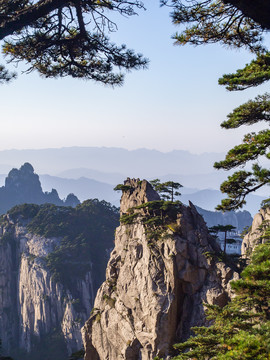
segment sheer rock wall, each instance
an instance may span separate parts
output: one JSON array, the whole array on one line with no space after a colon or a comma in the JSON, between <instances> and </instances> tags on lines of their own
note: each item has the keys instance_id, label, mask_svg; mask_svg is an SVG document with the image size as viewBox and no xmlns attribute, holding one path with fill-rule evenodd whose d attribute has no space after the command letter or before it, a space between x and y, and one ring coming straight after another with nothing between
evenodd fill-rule
<instances>
[{"instance_id":1,"label":"sheer rock wall","mask_svg":"<svg viewBox=\"0 0 270 360\"><path fill-rule=\"evenodd\" d=\"M44 258L59 244L60 238L47 238L31 234L27 231L26 227L13 222L7 215L5 221L0 228L0 337L4 351L9 354L15 354L19 348L31 352L33 341L38 341L43 336L57 328L65 340L68 353L82 348L81 326L89 316L94 297L92 282L92 275L89 271L82 280L76 280L72 293L77 293L76 300L69 290L54 281L46 266ZM75 303L79 300L81 304L80 311L76 311Z\"/></svg>"}]
</instances>

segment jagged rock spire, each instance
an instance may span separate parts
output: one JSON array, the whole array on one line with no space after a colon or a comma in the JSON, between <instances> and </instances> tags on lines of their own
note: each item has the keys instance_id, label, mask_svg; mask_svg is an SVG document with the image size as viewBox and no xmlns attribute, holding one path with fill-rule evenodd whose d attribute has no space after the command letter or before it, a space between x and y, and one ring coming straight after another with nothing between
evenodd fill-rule
<instances>
[{"instance_id":1,"label":"jagged rock spire","mask_svg":"<svg viewBox=\"0 0 270 360\"><path fill-rule=\"evenodd\" d=\"M214 255L218 247L214 240L209 234L204 221L191 203L189 207L179 204L179 213L176 220L166 228L159 229L156 225L152 230L143 220L143 212L147 213L147 209L140 209L140 216L132 223L123 223L116 229L115 244L106 271L106 280L98 291L91 317L86 323L82 331L86 353L85 360L121 360L152 360L155 356L166 357L171 352L173 343L189 338L191 327L204 324L204 311L203 302L225 305L230 295L229 280L238 276L228 267L220 261L216 261ZM121 214L125 214L128 209L159 198L147 181L136 179L126 179L121 202ZM160 235L152 237L156 230ZM206 255L212 254L212 258Z\"/></svg>"}]
</instances>

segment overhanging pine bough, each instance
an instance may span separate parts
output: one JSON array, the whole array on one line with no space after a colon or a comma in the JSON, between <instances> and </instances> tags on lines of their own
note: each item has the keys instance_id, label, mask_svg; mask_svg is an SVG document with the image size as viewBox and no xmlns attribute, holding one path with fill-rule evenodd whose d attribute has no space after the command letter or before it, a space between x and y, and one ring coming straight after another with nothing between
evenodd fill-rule
<instances>
[{"instance_id":1,"label":"overhanging pine bough","mask_svg":"<svg viewBox=\"0 0 270 360\"><path fill-rule=\"evenodd\" d=\"M124 45L118 46L111 43L107 35L118 28L109 17L111 13L116 12L128 16L136 14L135 10L144 8L140 1L123 1L119 0L107 1L98 0L96 1L82 0L73 1L55 0L26 1L0 1L0 39L4 41L3 50L9 61L26 61L30 66L27 71L38 70L44 77L57 77L70 76L78 78L90 79L111 85L121 85L123 81L123 73L117 73L116 69L128 70L146 68L148 60L128 49ZM3 81L7 80L7 75L2 72L0 75Z\"/></svg>"}]
</instances>

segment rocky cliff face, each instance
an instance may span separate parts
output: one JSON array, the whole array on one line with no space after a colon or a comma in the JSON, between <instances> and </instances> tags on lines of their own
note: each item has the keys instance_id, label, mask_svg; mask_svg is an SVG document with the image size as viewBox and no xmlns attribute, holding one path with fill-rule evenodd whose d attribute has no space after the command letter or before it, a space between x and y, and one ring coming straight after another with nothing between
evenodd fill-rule
<instances>
[{"instance_id":1,"label":"rocky cliff face","mask_svg":"<svg viewBox=\"0 0 270 360\"><path fill-rule=\"evenodd\" d=\"M242 243L242 247L241 251L244 256L245 254L249 256L253 250L255 246L264 242L264 238L262 238L263 232L270 224L270 207L265 207L267 208L261 208L259 212L254 217L251 228L245 236Z\"/></svg>"},{"instance_id":2,"label":"rocky cliff face","mask_svg":"<svg viewBox=\"0 0 270 360\"><path fill-rule=\"evenodd\" d=\"M166 211L162 210L159 217L155 216L149 218L150 207L154 208L154 215L157 215L156 206L160 206L159 197L146 181L132 180L128 179L125 183L127 187L122 196L121 203L122 224L116 229L115 244L106 271L106 280L99 289L91 316L82 330L84 344L86 352L85 360L150 360L156 356L165 357L170 354L174 342L186 339L190 334L190 327L205 323L203 302L224 305L230 295L229 281L237 276L231 269L215 259L214 253L218 252L219 248L214 239L209 235L204 221L191 203L189 207L177 204L177 215L173 217L172 222L167 218L166 226L149 226L154 221L164 221ZM132 211L128 210L134 206L138 207Z\"/></svg>"},{"instance_id":3,"label":"rocky cliff face","mask_svg":"<svg viewBox=\"0 0 270 360\"><path fill-rule=\"evenodd\" d=\"M57 328L59 335L65 343L68 354L79 349L83 346L80 331L81 326L89 316L94 297L91 272L87 273L82 280L76 280L73 290L79 296L75 299L71 292L62 285L53 281L51 273L47 269L44 259L59 243L59 239L55 238L47 239L43 237L30 234L25 227L14 224L7 218L7 225L1 228L3 235L0 247L0 282L1 286L0 297L0 336L5 350L10 354L14 354L14 347L26 350L28 353L32 350L33 342L39 342L42 337ZM14 231L11 236L7 229L11 225ZM81 304L79 312L75 305L79 300Z\"/></svg>"},{"instance_id":4,"label":"rocky cliff face","mask_svg":"<svg viewBox=\"0 0 270 360\"><path fill-rule=\"evenodd\" d=\"M89 200L75 209L48 205L41 206L35 205L25 205L14 208L7 214L0 218L0 336L4 352L19 360L29 359L34 360L43 360L47 358L54 358L58 360L67 359L72 352L77 351L83 347L81 332L81 328L90 315L97 287L100 283L100 272L106 271L103 263L107 261L106 249L112 247L113 233L116 225L118 216L107 203ZM60 236L52 236L56 232ZM41 235L46 232L47 236Z\"/></svg>"}]
</instances>

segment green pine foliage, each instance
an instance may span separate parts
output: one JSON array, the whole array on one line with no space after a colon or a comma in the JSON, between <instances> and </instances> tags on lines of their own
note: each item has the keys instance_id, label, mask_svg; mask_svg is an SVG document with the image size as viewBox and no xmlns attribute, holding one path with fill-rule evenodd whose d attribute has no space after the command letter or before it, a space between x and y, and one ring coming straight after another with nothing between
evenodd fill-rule
<instances>
[{"instance_id":1,"label":"green pine foliage","mask_svg":"<svg viewBox=\"0 0 270 360\"><path fill-rule=\"evenodd\" d=\"M159 179L155 179L149 182L155 191L159 193L162 200L156 200L147 202L131 208L127 210L127 213L123 214L120 219L121 224L128 225L138 222L142 222L145 228L145 232L149 241L160 239L168 229L174 232L178 232L179 230L176 222L177 218L177 215L181 209L182 203L179 201L174 201L175 197L181 195L177 190L182 186L180 183L169 181L161 183ZM130 185L118 184L113 190L125 192L132 191L132 187Z\"/></svg>"},{"instance_id":2,"label":"green pine foliage","mask_svg":"<svg viewBox=\"0 0 270 360\"><path fill-rule=\"evenodd\" d=\"M237 48L244 47L254 52L262 51L263 47L261 43L264 30L260 25L250 18L244 15L242 11L233 6L229 1L211 0L200 1L196 0L185 1L179 0L162 0L162 4L168 4L173 8L172 19L174 24L184 24L186 28L180 33L176 33L173 37L178 45L190 44L194 45L209 44L218 42L228 47L235 47Z\"/></svg>"},{"instance_id":3,"label":"green pine foliage","mask_svg":"<svg viewBox=\"0 0 270 360\"><path fill-rule=\"evenodd\" d=\"M259 161L262 156L270 159L270 131L266 129L260 131L247 133L244 137L242 143L231 149L227 154L224 160L215 163L214 168L228 170L240 167L244 167L248 162L252 162L251 171L239 170L222 183L220 188L222 192L227 194L227 198L222 200L221 204L217 206L217 210L223 210L221 211L236 209L243 206L246 202L245 198L249 194L270 183L270 170L259 165ZM262 84L270 79L270 52L257 53L256 59L242 69L238 70L233 74L224 75L219 81L219 84L224 85L230 91L239 91ZM267 93L256 97L241 105L235 109L227 116L227 120L220 125L226 129L234 129L244 125L250 126L264 121L269 123L270 117L270 95Z\"/></svg>"},{"instance_id":4,"label":"green pine foliage","mask_svg":"<svg viewBox=\"0 0 270 360\"><path fill-rule=\"evenodd\" d=\"M270 79L270 55L263 43L262 34L266 31L265 22L266 18L263 9L269 9L268 1L262 1L254 7L251 2L211 0L202 1L194 0L187 1L177 0L163 0L164 4L170 4L173 9L172 17L174 24L184 24L185 28L181 33L174 36L177 44L181 45L190 44L197 45L211 43L220 43L233 48L245 47L255 54L256 58L234 73L225 75L219 80L219 84L225 86L228 91L240 91L263 84ZM260 165L259 161L262 156L270 160L270 132L267 128L256 133L250 132L244 136L242 143L230 150L223 161L216 162L213 166L217 169L229 170L241 167L241 170L237 171L221 184L220 190L228 196L215 209L225 211L241 208L246 202L247 195L270 183L270 171ZM225 129L234 129L244 125L250 126L264 121L269 123L270 105L270 95L266 93L258 96L233 110L221 125ZM246 164L251 162L251 170L243 169Z\"/></svg>"},{"instance_id":5,"label":"green pine foliage","mask_svg":"<svg viewBox=\"0 0 270 360\"><path fill-rule=\"evenodd\" d=\"M119 191L126 192L133 189L132 188L130 185L121 184L119 184L115 186L114 191Z\"/></svg>"},{"instance_id":6,"label":"green pine foliage","mask_svg":"<svg viewBox=\"0 0 270 360\"><path fill-rule=\"evenodd\" d=\"M229 225L223 225L217 224L219 225L214 226L210 228L209 227L209 232L215 234L215 237L217 237L218 232L223 232L224 234L224 247L223 252L225 253L226 251L226 247L227 243L234 243L235 241L235 240L227 238L227 233L230 232L234 231L236 229L233 225L227 224Z\"/></svg>"},{"instance_id":7,"label":"green pine foliage","mask_svg":"<svg viewBox=\"0 0 270 360\"><path fill-rule=\"evenodd\" d=\"M12 80L16 78L16 74L8 71L3 65L0 65L0 84L7 83L8 83Z\"/></svg>"},{"instance_id":8,"label":"green pine foliage","mask_svg":"<svg viewBox=\"0 0 270 360\"><path fill-rule=\"evenodd\" d=\"M38 213L40 209L40 206L36 204L23 204L21 205L17 205L15 206L11 209L8 212L11 218L20 218L20 220L26 220L32 218L34 218Z\"/></svg>"},{"instance_id":9,"label":"green pine foliage","mask_svg":"<svg viewBox=\"0 0 270 360\"><path fill-rule=\"evenodd\" d=\"M45 77L60 77L69 76L77 78L89 79L111 85L122 85L124 77L123 73L116 71L146 68L148 61L140 54L136 54L132 49L127 49L125 45L116 45L109 38L109 34L116 31L117 27L113 19L113 14L117 13L127 17L138 14L135 12L144 8L143 2L137 0L131 1L125 1L113 0L109 1L97 0L72 1L54 0L47 1L17 0L0 0L0 40L2 40L2 51L8 58L7 62L25 62L28 66L27 72L35 70ZM0 69L0 82L9 81L14 78L14 74L8 72L1 64Z\"/></svg>"},{"instance_id":10,"label":"green pine foliage","mask_svg":"<svg viewBox=\"0 0 270 360\"><path fill-rule=\"evenodd\" d=\"M137 222L141 222L145 228L145 233L150 244L152 244L152 241L156 241L162 238L169 228L173 233L179 233L180 230L177 224L177 216L181 210L182 204L180 201L174 201L156 200L154 201L147 202L135 207L128 209L127 213L122 215L120 219L121 224L128 225L133 224Z\"/></svg>"},{"instance_id":11,"label":"green pine foliage","mask_svg":"<svg viewBox=\"0 0 270 360\"><path fill-rule=\"evenodd\" d=\"M270 198L268 198L264 200L261 202L261 206L263 209L267 209L265 208L270 207Z\"/></svg>"},{"instance_id":12,"label":"green pine foliage","mask_svg":"<svg viewBox=\"0 0 270 360\"><path fill-rule=\"evenodd\" d=\"M252 256L251 262L243 271L240 280L231 283L236 295L229 304L222 308L215 305L206 305L207 309L207 317L210 323L210 327L193 327L194 336L183 343L175 345L178 354L172 358L175 360L182 360L186 359L201 360L269 360L270 358L270 257L270 228L268 227L266 232L267 242L256 247Z\"/></svg>"},{"instance_id":13,"label":"green pine foliage","mask_svg":"<svg viewBox=\"0 0 270 360\"><path fill-rule=\"evenodd\" d=\"M156 192L158 192L163 200L169 200L173 202L174 201L176 196L180 196L182 194L178 191L182 186L181 184L177 182L169 181L162 183L161 183L159 179L155 179L150 181L149 181L152 186Z\"/></svg>"},{"instance_id":14,"label":"green pine foliage","mask_svg":"<svg viewBox=\"0 0 270 360\"><path fill-rule=\"evenodd\" d=\"M255 60L253 60L242 69L237 70L236 73L224 75L219 80L219 85L225 85L227 90L231 91L234 90L244 90L251 87L257 86L264 83L266 81L270 80L270 52L266 52L258 55Z\"/></svg>"}]
</instances>

